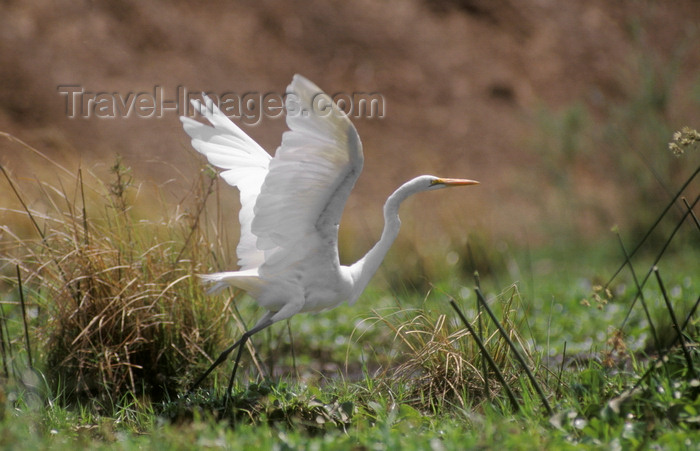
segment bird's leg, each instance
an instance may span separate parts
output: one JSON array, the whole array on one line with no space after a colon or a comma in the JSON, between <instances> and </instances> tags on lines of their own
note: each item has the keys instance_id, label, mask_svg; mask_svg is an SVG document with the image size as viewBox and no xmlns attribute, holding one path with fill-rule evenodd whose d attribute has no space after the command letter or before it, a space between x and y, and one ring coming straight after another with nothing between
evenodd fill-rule
<instances>
[{"instance_id":1,"label":"bird's leg","mask_svg":"<svg viewBox=\"0 0 700 451\"><path fill-rule=\"evenodd\" d=\"M237 343L236 343L239 347L234 364L225 397L225 410L228 406L228 402L231 397L234 380L239 364L244 346L248 339L253 335L261 330L262 330L274 323L272 319L273 313L269 311L252 329L244 333Z\"/></svg>"},{"instance_id":2,"label":"bird's leg","mask_svg":"<svg viewBox=\"0 0 700 451\"><path fill-rule=\"evenodd\" d=\"M241 343L235 360L228 387L226 394L227 400L231 395L234 381L237 370L242 354L242 352L245 342ZM252 334L246 332L240 340L247 340Z\"/></svg>"},{"instance_id":3,"label":"bird's leg","mask_svg":"<svg viewBox=\"0 0 700 451\"><path fill-rule=\"evenodd\" d=\"M207 370L192 386L188 393L192 393L209 374L218 366L225 361L229 354L237 347L239 347L239 351L236 358L232 375L227 392L227 398L231 390L234 377L242 354L242 350L247 340L253 335L269 326L275 322L272 318L274 314L273 312L269 312L264 315L252 329L244 333L238 341L228 348L224 350L214 363Z\"/></svg>"},{"instance_id":4,"label":"bird's leg","mask_svg":"<svg viewBox=\"0 0 700 451\"><path fill-rule=\"evenodd\" d=\"M227 357L236 347L241 345L243 340L243 336L231 346L221 353L217 359L206 371L202 376L198 378L189 390L188 394L192 393L211 372L222 363L226 360Z\"/></svg>"}]
</instances>

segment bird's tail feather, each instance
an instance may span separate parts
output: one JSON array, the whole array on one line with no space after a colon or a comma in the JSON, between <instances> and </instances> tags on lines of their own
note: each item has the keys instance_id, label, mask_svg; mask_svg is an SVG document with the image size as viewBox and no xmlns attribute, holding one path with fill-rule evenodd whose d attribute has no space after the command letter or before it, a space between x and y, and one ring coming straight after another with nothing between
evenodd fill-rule
<instances>
[{"instance_id":1,"label":"bird's tail feather","mask_svg":"<svg viewBox=\"0 0 700 451\"><path fill-rule=\"evenodd\" d=\"M262 282L258 274L257 269L252 270L234 271L199 275L203 282L211 285L207 291L208 294L215 294L228 287L234 287L242 289L248 292L254 297L259 293L262 288Z\"/></svg>"}]
</instances>

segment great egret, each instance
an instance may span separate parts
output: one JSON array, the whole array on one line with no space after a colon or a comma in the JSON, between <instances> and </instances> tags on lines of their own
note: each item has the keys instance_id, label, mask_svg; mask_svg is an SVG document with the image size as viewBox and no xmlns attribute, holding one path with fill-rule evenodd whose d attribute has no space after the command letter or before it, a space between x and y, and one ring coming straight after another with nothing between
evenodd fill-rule
<instances>
[{"instance_id":1,"label":"great egret","mask_svg":"<svg viewBox=\"0 0 700 451\"><path fill-rule=\"evenodd\" d=\"M220 356L194 384L192 390L235 349L239 348L227 391L229 395L245 343L251 336L275 323L302 312L317 312L333 308L345 301L354 304L377 270L399 232L400 224L398 213L400 203L412 194L449 187L479 184L472 180L445 178L423 175L408 181L391 194L384 205L385 225L380 239L362 259L350 266L340 265L337 245L339 221L346 201L362 169L364 159L361 142L354 126L338 106L314 84L300 75L294 75L285 99L286 121L290 130L284 133L274 158L230 120L205 96L205 104L193 100L193 105L212 125L207 125L183 116L181 120L194 148L205 156L211 164L222 169L221 176L226 182L240 190L241 208L239 214L241 237L237 248L240 270L203 275L204 280L215 283L214 289L232 286L245 290L267 311L258 322Z\"/></svg>"}]
</instances>

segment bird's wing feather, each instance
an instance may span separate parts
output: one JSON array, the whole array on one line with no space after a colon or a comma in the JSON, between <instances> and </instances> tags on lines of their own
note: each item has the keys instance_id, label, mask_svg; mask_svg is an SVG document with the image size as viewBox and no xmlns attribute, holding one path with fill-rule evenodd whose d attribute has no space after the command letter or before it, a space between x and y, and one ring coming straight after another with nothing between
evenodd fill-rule
<instances>
[{"instance_id":1,"label":"bird's wing feather","mask_svg":"<svg viewBox=\"0 0 700 451\"><path fill-rule=\"evenodd\" d=\"M195 100L193 105L213 126L206 125L187 117L181 117L184 129L192 139L192 144L195 149L206 156L211 164L224 170L220 174L225 181L240 190L241 209L239 213L241 236L237 249L238 262L243 271L259 267L264 262L264 254L256 245L257 238L250 232L254 214L254 206L264 180L268 172L271 156L251 138L230 120L205 96L205 104Z\"/></svg>"},{"instance_id":2,"label":"bird's wing feather","mask_svg":"<svg viewBox=\"0 0 700 451\"><path fill-rule=\"evenodd\" d=\"M337 256L337 229L346 200L361 171L363 163L362 145L355 128L345 114L314 84L300 75L295 75L288 89L285 104L287 111L287 124L290 130L284 133L282 142L270 164L269 171L261 188L254 210L252 233L257 236L257 247L265 251L265 264L262 269L271 269L275 261L289 264L295 255L304 256L300 249L309 237L322 238L324 245L332 246Z\"/></svg>"}]
</instances>

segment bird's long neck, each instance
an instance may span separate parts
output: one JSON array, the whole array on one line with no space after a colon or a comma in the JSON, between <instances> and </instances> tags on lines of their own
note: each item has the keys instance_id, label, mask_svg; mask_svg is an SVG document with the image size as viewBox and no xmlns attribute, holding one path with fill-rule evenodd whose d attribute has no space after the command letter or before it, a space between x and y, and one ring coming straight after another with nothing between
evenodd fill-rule
<instances>
[{"instance_id":1,"label":"bird's long neck","mask_svg":"<svg viewBox=\"0 0 700 451\"><path fill-rule=\"evenodd\" d=\"M387 200L383 208L385 224L381 237L377 243L367 252L367 254L350 267L353 280L353 295L350 302L354 302L360 295L378 269L381 263L398 235L401 223L398 213L399 207L402 202L414 192L409 187L409 182L398 188Z\"/></svg>"}]
</instances>

